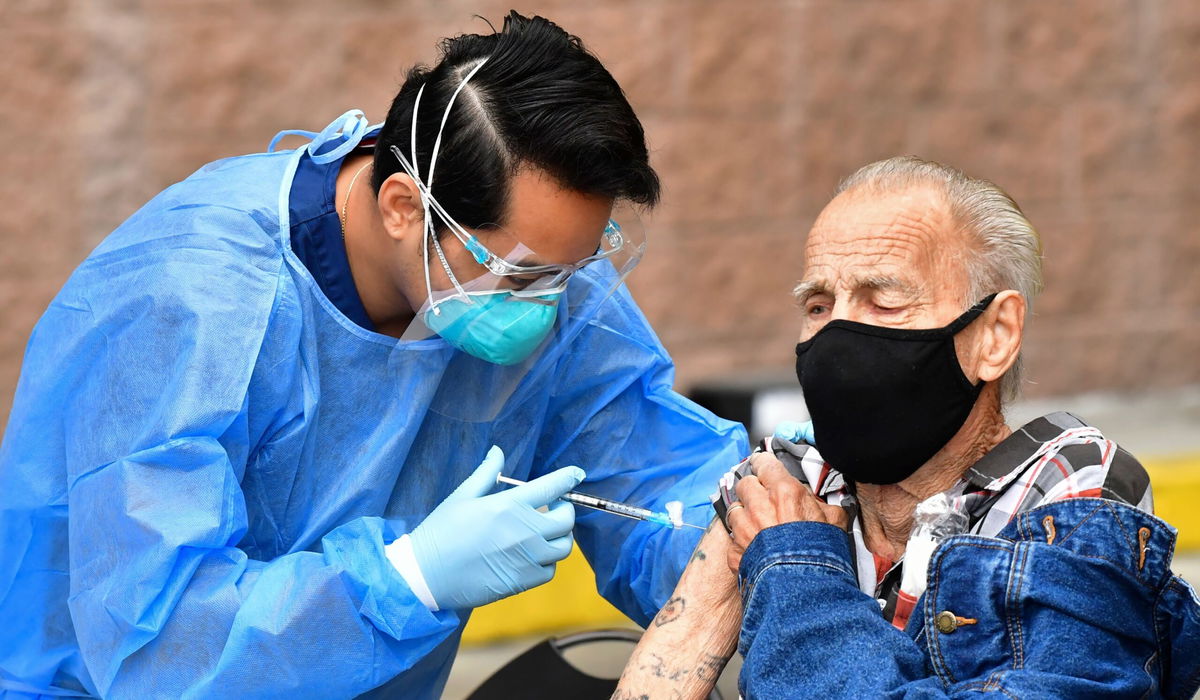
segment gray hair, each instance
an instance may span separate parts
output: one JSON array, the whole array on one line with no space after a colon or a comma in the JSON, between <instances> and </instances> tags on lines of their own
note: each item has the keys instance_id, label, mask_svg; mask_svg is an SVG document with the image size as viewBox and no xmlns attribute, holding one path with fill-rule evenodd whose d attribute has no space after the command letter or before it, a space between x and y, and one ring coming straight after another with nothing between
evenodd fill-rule
<instances>
[{"instance_id":1,"label":"gray hair","mask_svg":"<svg viewBox=\"0 0 1200 700\"><path fill-rule=\"evenodd\" d=\"M941 192L955 221L973 236L974 244L967 260L968 282L964 308L993 293L1010 289L1019 292L1024 298L1028 309L1032 310L1033 299L1042 288L1042 249L1040 237L1012 197L990 181L970 177L958 169L912 156L901 156L875 162L863 167L841 182L834 194L864 188L877 193L893 192L928 184ZM1023 372L1023 364L1020 356L1001 381L1002 401L1010 401L1019 394Z\"/></svg>"}]
</instances>

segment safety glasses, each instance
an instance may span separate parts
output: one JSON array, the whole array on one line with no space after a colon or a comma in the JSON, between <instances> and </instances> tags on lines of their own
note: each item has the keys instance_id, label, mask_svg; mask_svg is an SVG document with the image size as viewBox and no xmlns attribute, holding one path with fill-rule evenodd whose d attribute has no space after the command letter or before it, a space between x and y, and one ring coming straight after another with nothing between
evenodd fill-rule
<instances>
[{"instance_id":1,"label":"safety glasses","mask_svg":"<svg viewBox=\"0 0 1200 700\"><path fill-rule=\"evenodd\" d=\"M575 273L587 266L602 261L608 261L622 277L637 265L645 251L645 234L639 218L633 207L621 203L616 207L601 234L598 246L594 253L574 263L525 265L518 262L535 256L535 252L519 242L519 238L500 227L489 229L489 234L512 241L509 251L502 255L486 247L478 237L455 221L431 194L423 193L429 215L437 216L484 270L502 281L504 289L517 297L538 297L563 291ZM451 280L459 278L451 269L432 225L426 227L426 235ZM414 167L394 144L391 149L403 168L417 182Z\"/></svg>"}]
</instances>

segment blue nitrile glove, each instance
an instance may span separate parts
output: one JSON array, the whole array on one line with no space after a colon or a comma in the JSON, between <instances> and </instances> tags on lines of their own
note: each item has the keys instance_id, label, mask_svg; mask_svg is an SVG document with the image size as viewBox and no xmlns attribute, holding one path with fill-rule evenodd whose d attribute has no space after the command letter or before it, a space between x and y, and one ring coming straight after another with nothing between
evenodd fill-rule
<instances>
[{"instance_id":1,"label":"blue nitrile glove","mask_svg":"<svg viewBox=\"0 0 1200 700\"><path fill-rule=\"evenodd\" d=\"M816 445L812 421L801 422L785 421L777 425L774 435L781 438L788 440L794 443L805 442L811 445Z\"/></svg>"},{"instance_id":2,"label":"blue nitrile glove","mask_svg":"<svg viewBox=\"0 0 1200 700\"><path fill-rule=\"evenodd\" d=\"M558 498L581 482L586 474L577 467L565 467L520 486L489 495L504 464L504 454L499 447L493 446L480 466L410 534L414 557L427 586L438 608L462 609L480 606L548 582L554 576L555 564L570 553L573 543L574 507ZM536 508L550 505L548 512L539 512Z\"/></svg>"}]
</instances>

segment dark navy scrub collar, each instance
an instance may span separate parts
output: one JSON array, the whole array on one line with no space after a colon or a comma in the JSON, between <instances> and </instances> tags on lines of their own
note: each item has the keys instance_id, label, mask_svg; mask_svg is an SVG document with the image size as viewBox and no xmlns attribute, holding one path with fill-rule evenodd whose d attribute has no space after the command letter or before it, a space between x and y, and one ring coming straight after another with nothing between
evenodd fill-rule
<instances>
[{"instance_id":1,"label":"dark navy scrub collar","mask_svg":"<svg viewBox=\"0 0 1200 700\"><path fill-rule=\"evenodd\" d=\"M309 271L321 290L340 312L356 324L370 331L376 330L366 312L352 277L335 202L336 182L343 160L339 159L326 164L316 164L306 152L299 160L289 195L291 247L296 255Z\"/></svg>"}]
</instances>

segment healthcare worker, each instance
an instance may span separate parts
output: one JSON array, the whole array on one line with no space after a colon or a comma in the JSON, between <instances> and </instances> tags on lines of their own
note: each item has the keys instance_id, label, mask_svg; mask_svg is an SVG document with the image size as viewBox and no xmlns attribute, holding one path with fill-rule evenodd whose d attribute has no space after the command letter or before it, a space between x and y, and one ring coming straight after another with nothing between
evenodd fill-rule
<instances>
[{"instance_id":1,"label":"healthcare worker","mask_svg":"<svg viewBox=\"0 0 1200 700\"><path fill-rule=\"evenodd\" d=\"M621 282L646 249L644 234L614 203L654 204L659 192L640 124L613 78L575 39L550 22L511 13L498 33L450 38L436 67L412 69L380 128L350 111L298 149L219 160L159 194L104 240L73 274L33 331L0 457L0 694L9 697L343 697L386 692L413 698L438 697L471 608L546 582L576 537L594 569L602 594L644 624L664 602L700 534L591 512L577 514L557 497L571 488L654 508L682 499L689 523L707 522L707 494L721 472L747 452L743 432L672 393L673 365ZM500 473L531 483L504 491L494 486Z\"/></svg>"}]
</instances>

